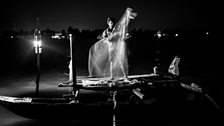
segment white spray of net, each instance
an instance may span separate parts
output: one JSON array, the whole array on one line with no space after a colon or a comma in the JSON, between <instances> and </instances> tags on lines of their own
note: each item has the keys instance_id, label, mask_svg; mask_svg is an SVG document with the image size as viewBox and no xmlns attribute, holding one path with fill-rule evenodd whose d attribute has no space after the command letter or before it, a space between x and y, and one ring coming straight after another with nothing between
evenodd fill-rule
<instances>
[{"instance_id":1,"label":"white spray of net","mask_svg":"<svg viewBox=\"0 0 224 126\"><path fill-rule=\"evenodd\" d=\"M101 39L92 46L89 51L89 59L88 64L89 76L92 77L108 77L112 75L113 73L113 77L123 77L125 73L127 76L128 72L128 64L126 44L125 41L127 36L129 21L130 23L130 19L134 19L137 14L133 12L131 8L126 8L126 9L123 15L116 24L113 30L111 35L109 37ZM110 67L110 62L112 62L112 66ZM111 73L111 68L113 72Z\"/></svg>"}]
</instances>

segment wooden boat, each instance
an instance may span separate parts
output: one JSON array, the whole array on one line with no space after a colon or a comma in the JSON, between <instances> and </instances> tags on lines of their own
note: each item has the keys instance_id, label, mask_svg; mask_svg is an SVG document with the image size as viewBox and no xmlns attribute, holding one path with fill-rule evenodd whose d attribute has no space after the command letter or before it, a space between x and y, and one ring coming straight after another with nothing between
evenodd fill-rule
<instances>
[{"instance_id":1,"label":"wooden boat","mask_svg":"<svg viewBox=\"0 0 224 126\"><path fill-rule=\"evenodd\" d=\"M168 75L145 74L143 75L135 75L129 76L131 82L125 82L121 79L114 80L110 80L107 78L99 78L77 77L77 90L79 90L79 94L77 95L64 96L55 98L22 97L0 96L0 104L16 114L27 118L38 119L64 119L87 120L111 120L114 114L116 114L117 119L126 119L128 120L134 118L146 119L145 114L155 114L159 107L162 107L158 98L152 100L154 96L159 94L169 98L168 100L175 99L177 93L180 93L178 97L185 96L180 94L190 90L195 92L202 93L202 89L198 87L184 84L180 82L178 78L174 76ZM94 92L101 92L96 95L90 97L82 94L82 90L90 90ZM72 87L74 85L59 85L60 88ZM175 103L181 102L176 99ZM90 99L94 97L94 101ZM134 113L136 114L130 114L130 112ZM178 107L178 105L174 108Z\"/></svg>"}]
</instances>

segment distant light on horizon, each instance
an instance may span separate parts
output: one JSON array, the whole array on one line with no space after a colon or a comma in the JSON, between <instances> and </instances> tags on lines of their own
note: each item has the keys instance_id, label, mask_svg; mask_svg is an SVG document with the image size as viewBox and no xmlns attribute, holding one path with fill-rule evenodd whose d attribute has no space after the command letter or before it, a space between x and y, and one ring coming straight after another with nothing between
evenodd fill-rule
<instances>
[{"instance_id":1,"label":"distant light on horizon","mask_svg":"<svg viewBox=\"0 0 224 126\"><path fill-rule=\"evenodd\" d=\"M159 38L163 37L162 36L162 34L160 30L154 35L157 36Z\"/></svg>"}]
</instances>

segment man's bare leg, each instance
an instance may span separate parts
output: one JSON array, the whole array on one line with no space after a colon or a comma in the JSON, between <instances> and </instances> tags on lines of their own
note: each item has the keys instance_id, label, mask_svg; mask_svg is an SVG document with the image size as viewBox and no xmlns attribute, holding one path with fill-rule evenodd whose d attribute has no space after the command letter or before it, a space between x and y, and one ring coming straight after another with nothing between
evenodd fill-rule
<instances>
[{"instance_id":1,"label":"man's bare leg","mask_svg":"<svg viewBox=\"0 0 224 126\"><path fill-rule=\"evenodd\" d=\"M70 60L69 67L69 77L68 81L60 83L59 84L59 85L70 84L72 85L73 83L73 78L72 65L72 60Z\"/></svg>"},{"instance_id":2,"label":"man's bare leg","mask_svg":"<svg viewBox=\"0 0 224 126\"><path fill-rule=\"evenodd\" d=\"M124 76L125 77L123 77L125 82L130 82L130 81L127 75L126 74L124 69L122 65L121 64L121 69Z\"/></svg>"},{"instance_id":3,"label":"man's bare leg","mask_svg":"<svg viewBox=\"0 0 224 126\"><path fill-rule=\"evenodd\" d=\"M111 60L110 63L110 77L112 81L114 79L113 74L113 64Z\"/></svg>"}]
</instances>

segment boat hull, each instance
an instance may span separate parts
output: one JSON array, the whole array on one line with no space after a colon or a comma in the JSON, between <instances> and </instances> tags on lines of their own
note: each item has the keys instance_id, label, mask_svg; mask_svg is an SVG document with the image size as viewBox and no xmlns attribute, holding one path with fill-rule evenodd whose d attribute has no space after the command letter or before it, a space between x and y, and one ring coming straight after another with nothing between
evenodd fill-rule
<instances>
[{"instance_id":1,"label":"boat hull","mask_svg":"<svg viewBox=\"0 0 224 126\"><path fill-rule=\"evenodd\" d=\"M163 77L161 78L148 76L146 77L142 77L130 85L126 83L119 83L114 85L114 87L106 86L99 87L99 85L94 85L80 88L79 94L77 98L71 97L42 98L28 97L16 97L0 96L0 104L16 114L27 118L36 119L57 119L88 120L110 120L116 115L116 120L148 120L149 118L154 119L162 117L167 118L172 120L173 117L178 118L180 114L188 115L192 115L192 114L196 117L201 116L201 113L207 113L209 107L209 112L215 112L216 108L210 103L206 99L201 89L180 83L177 79L169 77ZM109 94L117 91L115 99ZM85 90L91 90L92 93L81 93ZM136 93L135 89L140 91Z\"/></svg>"}]
</instances>

